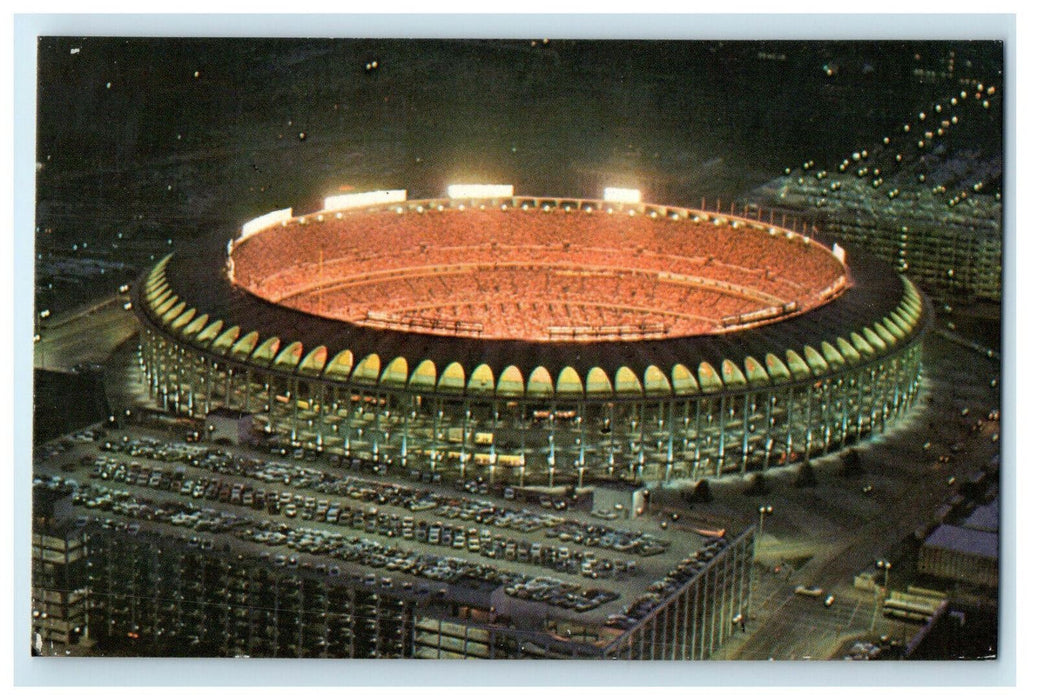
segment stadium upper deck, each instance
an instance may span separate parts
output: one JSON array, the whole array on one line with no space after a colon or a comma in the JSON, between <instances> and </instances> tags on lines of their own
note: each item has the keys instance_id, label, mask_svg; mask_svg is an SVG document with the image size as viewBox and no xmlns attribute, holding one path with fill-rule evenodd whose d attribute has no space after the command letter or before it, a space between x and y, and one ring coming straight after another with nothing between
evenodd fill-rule
<instances>
[{"instance_id":1,"label":"stadium upper deck","mask_svg":"<svg viewBox=\"0 0 1037 700\"><path fill-rule=\"evenodd\" d=\"M232 250L234 281L262 299L310 313L366 326L474 337L546 341L685 336L726 330L751 313L761 320L804 312L832 299L846 287L846 268L829 250L803 237L763 226L723 226L698 215L640 216L574 203L514 210L506 202L490 210L417 206L406 214L392 210L321 213L295 218L246 238Z\"/></svg>"}]
</instances>

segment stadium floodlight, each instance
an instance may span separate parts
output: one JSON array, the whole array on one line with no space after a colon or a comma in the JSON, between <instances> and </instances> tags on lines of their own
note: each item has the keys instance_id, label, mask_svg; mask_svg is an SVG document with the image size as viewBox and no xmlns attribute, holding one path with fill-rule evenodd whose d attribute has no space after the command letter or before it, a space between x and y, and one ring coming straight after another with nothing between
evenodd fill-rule
<instances>
[{"instance_id":1,"label":"stadium floodlight","mask_svg":"<svg viewBox=\"0 0 1037 700\"><path fill-rule=\"evenodd\" d=\"M512 197L514 193L514 189L513 185L480 184L455 184L447 186L447 194L450 199L481 199L508 198Z\"/></svg>"},{"instance_id":2,"label":"stadium floodlight","mask_svg":"<svg viewBox=\"0 0 1037 700\"><path fill-rule=\"evenodd\" d=\"M279 223L286 222L292 218L292 208L287 208L273 211L251 220L243 225L240 239L244 239L264 229Z\"/></svg>"},{"instance_id":3,"label":"stadium floodlight","mask_svg":"<svg viewBox=\"0 0 1037 700\"><path fill-rule=\"evenodd\" d=\"M603 199L606 201L621 203L641 203L641 193L639 189L627 188L605 187Z\"/></svg>"},{"instance_id":4,"label":"stadium floodlight","mask_svg":"<svg viewBox=\"0 0 1037 700\"><path fill-rule=\"evenodd\" d=\"M834 243L832 249L833 254L841 263L846 264L846 252L838 243Z\"/></svg>"},{"instance_id":5,"label":"stadium floodlight","mask_svg":"<svg viewBox=\"0 0 1037 700\"><path fill-rule=\"evenodd\" d=\"M406 201L407 195L406 190L380 190L346 194L327 197L324 201L324 211L338 211L382 204L396 203Z\"/></svg>"}]
</instances>

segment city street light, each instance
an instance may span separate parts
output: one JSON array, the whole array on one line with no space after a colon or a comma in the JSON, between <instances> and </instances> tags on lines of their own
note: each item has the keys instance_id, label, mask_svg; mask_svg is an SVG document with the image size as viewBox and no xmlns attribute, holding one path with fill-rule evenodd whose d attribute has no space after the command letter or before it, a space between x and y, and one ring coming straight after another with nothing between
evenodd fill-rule
<instances>
[{"instance_id":1,"label":"city street light","mask_svg":"<svg viewBox=\"0 0 1037 700\"><path fill-rule=\"evenodd\" d=\"M883 582L881 599L885 600L888 589L888 574L892 565L888 560L880 559L875 562L876 567L883 570ZM875 591L875 602L870 630L874 631L876 622L880 597L879 590L876 586Z\"/></svg>"},{"instance_id":2,"label":"city street light","mask_svg":"<svg viewBox=\"0 0 1037 700\"><path fill-rule=\"evenodd\" d=\"M876 567L883 570L883 587L884 593L888 588L888 577L889 571L892 565L888 560L876 560Z\"/></svg>"},{"instance_id":3,"label":"city street light","mask_svg":"<svg viewBox=\"0 0 1037 700\"><path fill-rule=\"evenodd\" d=\"M772 505L760 505L758 509L759 515L759 521L757 537L754 541L753 559L753 563L756 563L757 555L762 539L764 520L765 516L770 515L775 511ZM753 602L753 590L756 584L756 580L757 574L755 565L750 570L749 591L747 597L744 616L738 621L742 624L744 632L745 619L750 616Z\"/></svg>"},{"instance_id":4,"label":"city street light","mask_svg":"<svg viewBox=\"0 0 1037 700\"><path fill-rule=\"evenodd\" d=\"M764 521L765 516L773 514L773 506L769 505L761 505L758 509L759 515L758 538L762 540Z\"/></svg>"}]
</instances>

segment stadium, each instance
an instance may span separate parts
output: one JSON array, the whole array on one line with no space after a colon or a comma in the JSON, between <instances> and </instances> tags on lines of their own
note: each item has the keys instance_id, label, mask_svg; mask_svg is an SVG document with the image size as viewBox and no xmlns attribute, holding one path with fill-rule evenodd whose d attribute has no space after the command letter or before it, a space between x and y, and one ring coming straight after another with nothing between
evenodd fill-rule
<instances>
[{"instance_id":1,"label":"stadium","mask_svg":"<svg viewBox=\"0 0 1037 700\"><path fill-rule=\"evenodd\" d=\"M887 427L914 402L921 376L921 338L933 312L909 279L866 255L794 230L779 217L643 203L637 190L607 189L602 199L517 196L508 185L451 186L443 199L408 199L404 189L340 195L326 199L321 211L300 216L285 208L252 220L223 248L163 258L135 287L134 307L142 326L140 362L152 397L166 410L200 418L219 407L251 416L258 433L297 447L514 485L583 484L585 479L618 478L644 483L740 474L789 464L838 450Z\"/></svg>"}]
</instances>

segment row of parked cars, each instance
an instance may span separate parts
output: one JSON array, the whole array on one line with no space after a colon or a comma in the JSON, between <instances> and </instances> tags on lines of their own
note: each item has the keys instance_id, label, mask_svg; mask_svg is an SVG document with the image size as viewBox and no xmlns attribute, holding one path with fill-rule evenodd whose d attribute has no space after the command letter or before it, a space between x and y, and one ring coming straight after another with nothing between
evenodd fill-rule
<instances>
[{"instance_id":1,"label":"row of parked cars","mask_svg":"<svg viewBox=\"0 0 1037 700\"><path fill-rule=\"evenodd\" d=\"M387 537L400 538L482 555L487 558L532 563L593 578L605 577L619 571L631 571L637 567L632 561L624 566L605 558L598 558L590 552L581 553L566 546L555 547L541 543L496 536L488 529L420 519L384 511L373 505L351 505L287 491L256 489L244 484L203 477L196 479L185 479L180 488L181 494L247 506L292 518L337 525ZM380 499L372 498L373 489L352 483L348 496L368 502L399 504L398 488L388 484ZM445 505L436 511L450 516L458 506ZM175 477L168 486L175 491L179 482ZM502 517L507 522L507 512L493 521L498 525ZM158 483L166 483L163 475Z\"/></svg>"},{"instance_id":2,"label":"row of parked cars","mask_svg":"<svg viewBox=\"0 0 1037 700\"><path fill-rule=\"evenodd\" d=\"M39 465L62 455L71 450L78 444L93 442L103 434L99 429L85 429L68 436L48 442L35 448L33 457L35 465Z\"/></svg>"},{"instance_id":3,"label":"row of parked cars","mask_svg":"<svg viewBox=\"0 0 1037 700\"><path fill-rule=\"evenodd\" d=\"M504 587L505 593L514 597L537 600L583 612L619 598L617 593L600 589L582 589L579 585L541 576L533 577L502 570L495 566L457 558L405 550L365 538L309 527L293 527L283 522L266 521L253 527L238 530L236 534L240 539L287 547L298 552L329 556L340 560L446 583L463 583L467 586L483 585L489 588ZM278 554L271 557L275 566L300 567L297 557ZM318 564L316 570L334 575L339 572L338 567ZM392 577L383 577L377 582L381 587L392 588L394 584ZM376 585L376 574L368 574L363 581L368 585ZM406 590L414 588L411 581L403 580L399 586ZM303 561L302 568L312 568L311 564Z\"/></svg>"},{"instance_id":4,"label":"row of parked cars","mask_svg":"<svg viewBox=\"0 0 1037 700\"><path fill-rule=\"evenodd\" d=\"M158 501L133 495L129 490L111 487L105 484L95 482L73 491L72 504L90 509L103 511L140 520L167 523L201 532L206 531L216 533L227 532L246 525L251 521L236 514L211 508L193 506L174 501Z\"/></svg>"},{"instance_id":5,"label":"row of parked cars","mask_svg":"<svg viewBox=\"0 0 1037 700\"><path fill-rule=\"evenodd\" d=\"M548 537L579 545L610 548L621 553L642 556L652 556L667 551L670 541L642 532L595 524L589 525L574 519L567 519L555 513L534 512L528 509L502 506L491 501L447 494L349 476L340 479L322 482L316 489L323 492L381 504L405 507L413 512L432 511L441 518L458 519L526 533L543 530Z\"/></svg>"},{"instance_id":6,"label":"row of parked cars","mask_svg":"<svg viewBox=\"0 0 1037 700\"><path fill-rule=\"evenodd\" d=\"M185 461L193 466L223 474L241 476L298 488L311 488L318 491L373 503L406 507L414 513L433 509L440 518L459 519L527 533L543 529L549 538L558 538L562 543L609 548L623 554L651 556L665 552L669 546L669 541L646 533L603 525L589 525L559 516L557 504L548 496L543 496L545 511L554 508L557 512L536 512L523 508L503 507L492 502L352 476L339 477L314 467L265 460L232 453L216 448L180 443L167 444L150 438L124 439L104 443L106 448L141 454L146 452L158 459ZM300 510L299 506L291 507L281 499L283 492L272 503L268 493L240 483L220 486L214 495L210 484L201 492L196 484L190 494L196 498L216 498L224 502L267 508L271 513L280 512L293 518ZM362 461L355 458L350 462L357 470L363 467Z\"/></svg>"},{"instance_id":7,"label":"row of parked cars","mask_svg":"<svg viewBox=\"0 0 1037 700\"><path fill-rule=\"evenodd\" d=\"M700 573L723 550L727 543L726 537L721 536L708 538L700 548L673 567L666 575L650 584L644 593L627 607L623 613L610 616L607 620L607 624L625 629L631 628L665 601L675 592Z\"/></svg>"},{"instance_id":8,"label":"row of parked cars","mask_svg":"<svg viewBox=\"0 0 1037 700\"><path fill-rule=\"evenodd\" d=\"M523 600L530 600L582 612L586 612L617 599L619 596L615 592L597 589L581 590L574 584L547 577L538 577L523 583L505 587L505 594Z\"/></svg>"},{"instance_id":9,"label":"row of parked cars","mask_svg":"<svg viewBox=\"0 0 1037 700\"><path fill-rule=\"evenodd\" d=\"M299 553L328 557L441 582L480 586L513 588L522 598L525 584L534 578L515 572L504 571L496 566L455 557L409 551L361 537L308 526L295 527L284 521L261 521L209 507L199 507L177 501L148 499L98 480L81 487L74 480L54 477L39 483L54 488L72 488L74 504L146 521L161 522L195 531L181 536L188 545L204 551L214 548L214 541L197 532L227 532L239 539L276 547L286 547ZM571 582L564 591L555 591L545 602L579 610L587 610L614 599L617 595L597 589L584 591ZM369 506L366 511L348 511L368 522L400 528L398 537L411 528L416 539L418 532L434 533L438 524L402 519ZM264 551L260 556L280 568L313 568L329 574L341 573L337 565L300 561L298 556ZM125 529L136 536L141 524L106 518L100 521L101 527ZM308 502L308 497L293 495L291 499L302 498L302 507L333 508L322 501ZM376 581L379 587L392 588L392 579L384 576ZM518 544L505 542L502 547L518 556ZM414 585L404 580L399 586L408 590ZM586 561L573 558L575 566L584 566ZM439 524L439 534L442 543L445 526ZM128 466L120 471L128 475L132 469ZM87 525L87 519L82 517L80 525ZM135 473L145 473L143 465ZM159 477L169 476L164 469Z\"/></svg>"}]
</instances>

